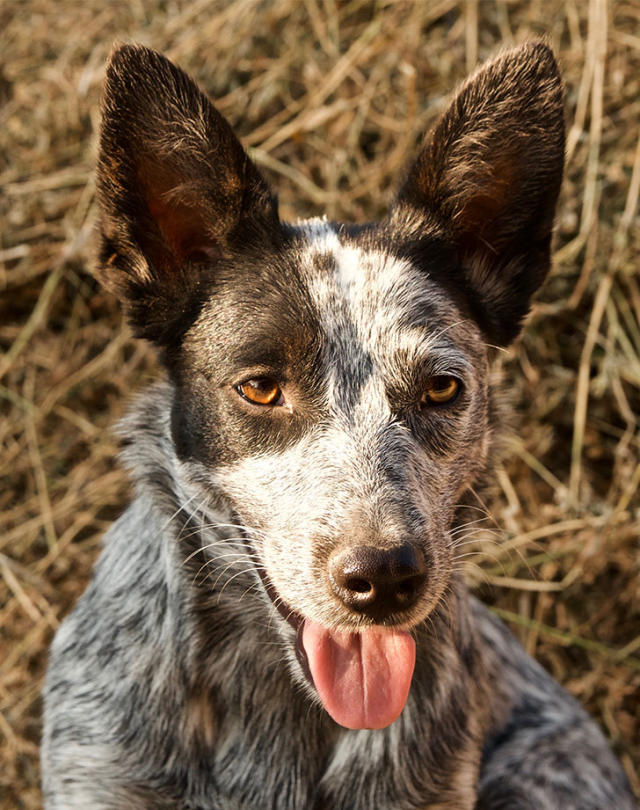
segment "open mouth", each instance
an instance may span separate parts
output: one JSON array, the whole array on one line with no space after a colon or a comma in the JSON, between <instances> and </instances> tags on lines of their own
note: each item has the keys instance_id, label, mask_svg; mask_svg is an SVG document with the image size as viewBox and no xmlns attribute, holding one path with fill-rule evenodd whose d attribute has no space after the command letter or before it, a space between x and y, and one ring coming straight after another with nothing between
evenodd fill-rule
<instances>
[{"instance_id":1,"label":"open mouth","mask_svg":"<svg viewBox=\"0 0 640 810\"><path fill-rule=\"evenodd\" d=\"M388 726L396 720L406 704L415 665L416 647L414 639L407 631L374 625L355 632L328 628L294 611L284 602L261 566L259 571L266 592L280 614L296 632L296 654L305 675L315 688L325 709L336 723L350 729L380 729Z\"/></svg>"}]
</instances>

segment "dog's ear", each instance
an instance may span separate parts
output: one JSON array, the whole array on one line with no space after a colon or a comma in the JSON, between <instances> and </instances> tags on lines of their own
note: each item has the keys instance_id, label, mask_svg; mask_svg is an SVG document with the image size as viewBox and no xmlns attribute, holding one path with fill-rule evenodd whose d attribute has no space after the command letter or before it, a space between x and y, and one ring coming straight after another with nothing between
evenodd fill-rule
<instances>
[{"instance_id":1,"label":"dog's ear","mask_svg":"<svg viewBox=\"0 0 640 810\"><path fill-rule=\"evenodd\" d=\"M115 291L124 302L135 333L164 345L175 339L178 324L188 320L217 264L237 242L273 228L278 223L276 203L267 185L226 122L189 77L162 56L144 47L125 45L114 51L108 66L103 111L97 185L101 213L99 274L107 287Z\"/></svg>"},{"instance_id":2,"label":"dog's ear","mask_svg":"<svg viewBox=\"0 0 640 810\"><path fill-rule=\"evenodd\" d=\"M425 142L420 155L406 177L390 213L390 223L403 231L417 256L426 238L443 240L452 248L457 267L446 281L463 294L472 313L491 341L505 345L518 334L532 295L543 280L550 266L550 246L554 212L562 175L564 156L563 87L552 51L543 43L530 43L499 56L468 79Z\"/></svg>"}]
</instances>

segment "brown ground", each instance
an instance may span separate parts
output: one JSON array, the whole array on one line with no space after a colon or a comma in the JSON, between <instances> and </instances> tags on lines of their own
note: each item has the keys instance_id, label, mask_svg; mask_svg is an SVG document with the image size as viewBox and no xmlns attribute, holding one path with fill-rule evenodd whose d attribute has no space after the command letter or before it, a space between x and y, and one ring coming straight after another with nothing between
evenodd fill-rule
<instances>
[{"instance_id":1,"label":"brown ground","mask_svg":"<svg viewBox=\"0 0 640 810\"><path fill-rule=\"evenodd\" d=\"M516 426L491 504L496 543L478 535L479 553L469 575L527 646L596 716L610 738L637 791L640 787L640 438L640 302L638 204L640 181L640 6L636 0L607 3L602 0L497 1L236 0L232 2L136 0L4 0L0 5L0 204L0 608L0 808L38 808L39 696L48 642L87 581L104 529L127 501L129 484L116 462L112 427L131 396L158 373L151 349L131 341L116 302L98 288L91 275L95 135L105 60L114 39L136 39L163 51L192 73L217 101L278 188L285 217L321 213L360 221L381 215L408 154L468 69L503 45L546 33L557 50L568 87L568 168L559 215L555 269L539 299L523 340L501 361L516 410Z\"/></svg>"}]
</instances>

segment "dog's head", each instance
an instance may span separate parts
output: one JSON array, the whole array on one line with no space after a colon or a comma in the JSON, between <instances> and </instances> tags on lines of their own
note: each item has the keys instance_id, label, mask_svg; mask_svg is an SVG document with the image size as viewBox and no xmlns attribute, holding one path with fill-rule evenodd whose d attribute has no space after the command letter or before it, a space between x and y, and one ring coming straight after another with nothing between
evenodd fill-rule
<instances>
[{"instance_id":1,"label":"dog's head","mask_svg":"<svg viewBox=\"0 0 640 810\"><path fill-rule=\"evenodd\" d=\"M176 454L230 504L243 528L266 593L297 629L311 676L328 712L348 727L381 727L400 713L409 689L415 651L410 629L426 619L446 593L453 576L454 542L450 533L455 507L485 464L489 442L488 345L505 345L517 335L533 294L549 269L551 229L563 166L563 90L552 53L537 42L503 54L468 80L426 141L383 222L353 228L316 219L291 225L280 222L274 196L223 118L187 76L153 51L128 45L115 52L108 70L98 181L101 210L101 275L123 300L136 333L160 347L176 391L172 419Z\"/></svg>"}]
</instances>

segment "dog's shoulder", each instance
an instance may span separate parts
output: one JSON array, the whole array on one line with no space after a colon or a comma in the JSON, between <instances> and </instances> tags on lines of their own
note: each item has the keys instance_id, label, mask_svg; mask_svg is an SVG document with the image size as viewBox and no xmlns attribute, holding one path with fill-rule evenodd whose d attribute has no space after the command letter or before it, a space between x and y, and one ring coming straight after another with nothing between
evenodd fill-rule
<instances>
[{"instance_id":1,"label":"dog's shoulder","mask_svg":"<svg viewBox=\"0 0 640 810\"><path fill-rule=\"evenodd\" d=\"M569 810L636 809L626 777L600 730L574 698L553 679L542 666L529 656L504 624L476 599L471 599L474 617L490 679L494 687L491 694L493 727L485 742L479 788L478 810L495 810L508 807L512 810L552 810L558 806Z\"/></svg>"}]
</instances>

